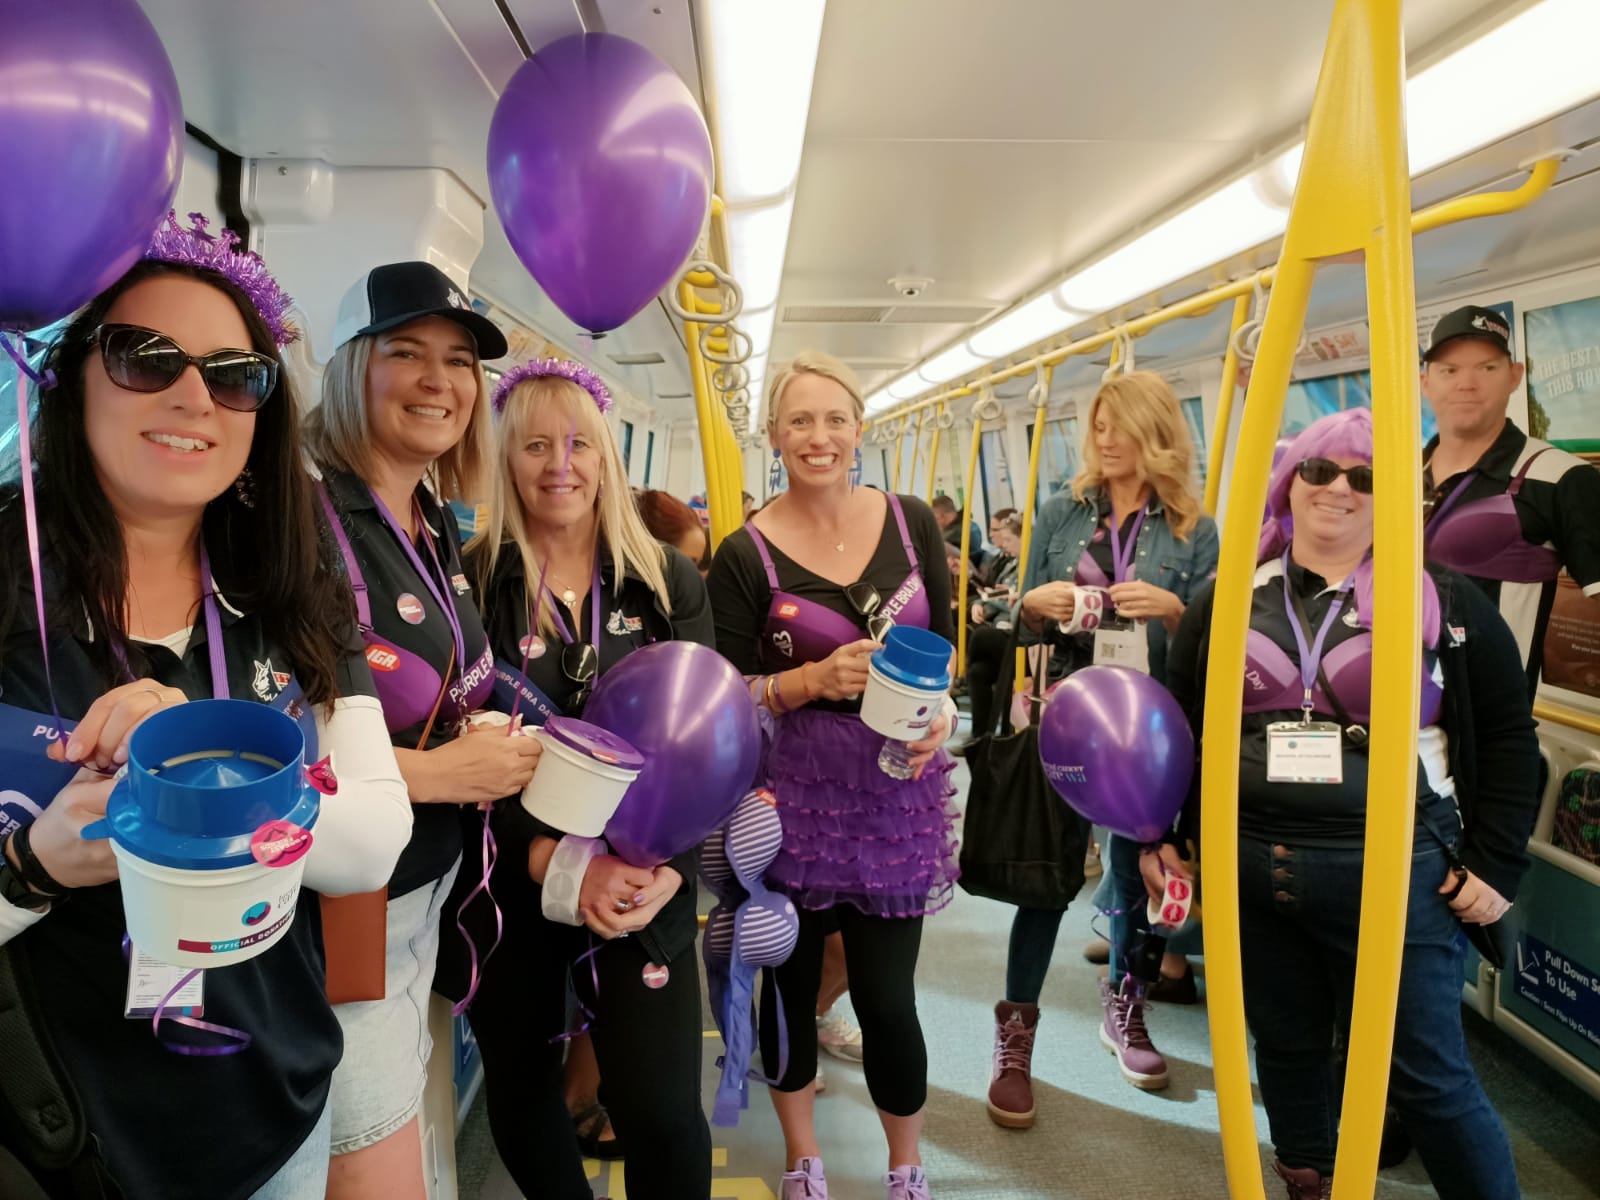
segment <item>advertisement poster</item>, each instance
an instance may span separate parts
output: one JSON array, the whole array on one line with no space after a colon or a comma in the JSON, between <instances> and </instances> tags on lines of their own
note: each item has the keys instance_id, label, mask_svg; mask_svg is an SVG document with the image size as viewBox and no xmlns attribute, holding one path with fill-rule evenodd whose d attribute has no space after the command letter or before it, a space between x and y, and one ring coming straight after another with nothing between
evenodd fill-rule
<instances>
[{"instance_id":1,"label":"advertisement poster","mask_svg":"<svg viewBox=\"0 0 1600 1200\"><path fill-rule=\"evenodd\" d=\"M1542 679L1545 683L1600 699L1600 598L1586 597L1571 578L1563 574L1559 579L1544 646Z\"/></svg>"},{"instance_id":2,"label":"advertisement poster","mask_svg":"<svg viewBox=\"0 0 1600 1200\"><path fill-rule=\"evenodd\" d=\"M1527 348L1530 432L1574 453L1600 454L1600 297L1593 297L1528 311L1525 315Z\"/></svg>"},{"instance_id":3,"label":"advertisement poster","mask_svg":"<svg viewBox=\"0 0 1600 1200\"><path fill-rule=\"evenodd\" d=\"M1287 392L1280 436L1292 437L1323 416L1357 407L1371 408L1372 387L1370 370L1362 370L1353 372L1292 381ZM1424 401L1420 405L1420 435L1423 445L1434 436L1437 427L1431 410Z\"/></svg>"}]
</instances>

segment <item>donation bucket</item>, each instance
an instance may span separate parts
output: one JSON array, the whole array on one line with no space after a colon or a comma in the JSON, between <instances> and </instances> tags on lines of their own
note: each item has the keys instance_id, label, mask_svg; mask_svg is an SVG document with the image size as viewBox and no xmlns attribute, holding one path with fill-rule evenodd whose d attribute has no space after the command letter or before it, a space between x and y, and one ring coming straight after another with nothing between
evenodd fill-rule
<instances>
[{"instance_id":1,"label":"donation bucket","mask_svg":"<svg viewBox=\"0 0 1600 1200\"><path fill-rule=\"evenodd\" d=\"M921 741L941 708L950 686L949 665L952 648L947 639L924 629L898 625L889 631L882 648L872 654L869 665L869 679L862 696L861 719L870 729L898 742Z\"/></svg>"},{"instance_id":2,"label":"donation bucket","mask_svg":"<svg viewBox=\"0 0 1600 1200\"><path fill-rule=\"evenodd\" d=\"M628 742L594 724L567 717L552 717L535 732L544 750L533 776L523 791L522 805L529 814L560 831L582 837L600 837L626 792L644 766L644 757Z\"/></svg>"}]
</instances>

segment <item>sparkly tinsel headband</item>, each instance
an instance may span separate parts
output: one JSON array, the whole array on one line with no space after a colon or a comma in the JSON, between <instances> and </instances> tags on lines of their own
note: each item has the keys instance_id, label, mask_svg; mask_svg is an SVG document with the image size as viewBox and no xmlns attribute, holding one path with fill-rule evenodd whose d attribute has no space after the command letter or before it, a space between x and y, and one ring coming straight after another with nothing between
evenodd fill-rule
<instances>
[{"instance_id":1,"label":"sparkly tinsel headband","mask_svg":"<svg viewBox=\"0 0 1600 1200\"><path fill-rule=\"evenodd\" d=\"M192 228L186 229L180 225L175 212L171 212L153 237L143 258L178 264L185 264L213 271L228 279L246 294L266 324L277 347L281 349L300 338L300 333L286 322L293 302L277 283L258 254L238 251L240 240L232 230L223 229L220 237L208 233L209 220L202 213L189 213Z\"/></svg>"},{"instance_id":2,"label":"sparkly tinsel headband","mask_svg":"<svg viewBox=\"0 0 1600 1200\"><path fill-rule=\"evenodd\" d=\"M552 357L528 361L513 367L502 376L492 397L492 407L497 414L502 412L512 390L519 384L531 378L555 376L566 379L580 386L591 395L601 413L607 413L612 405L611 395L605 384L594 372L576 362Z\"/></svg>"}]
</instances>

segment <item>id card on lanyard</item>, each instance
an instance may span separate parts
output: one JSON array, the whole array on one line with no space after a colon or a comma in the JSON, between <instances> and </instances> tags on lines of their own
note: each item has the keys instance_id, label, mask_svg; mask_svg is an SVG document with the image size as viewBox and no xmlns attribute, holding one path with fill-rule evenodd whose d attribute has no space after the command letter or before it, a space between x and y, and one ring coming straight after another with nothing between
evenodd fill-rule
<instances>
[{"instance_id":1,"label":"id card on lanyard","mask_svg":"<svg viewBox=\"0 0 1600 1200\"><path fill-rule=\"evenodd\" d=\"M1119 617L1109 610L1094 631L1093 664L1128 668L1146 675L1150 674L1148 633L1144 621ZM1125 550L1121 541L1114 516L1109 524L1113 561L1113 583L1121 583L1133 578L1136 544L1149 509L1140 510L1132 526Z\"/></svg>"},{"instance_id":2,"label":"id card on lanyard","mask_svg":"<svg viewBox=\"0 0 1600 1200\"><path fill-rule=\"evenodd\" d=\"M1312 720L1314 689L1328 634L1343 610L1350 593L1349 579L1336 593L1314 639L1308 643L1305 610L1290 584L1290 557L1287 549L1282 560L1286 615L1295 638L1303 688L1301 720L1270 723L1267 728L1267 781L1279 783L1343 784L1343 728L1336 722Z\"/></svg>"}]
</instances>

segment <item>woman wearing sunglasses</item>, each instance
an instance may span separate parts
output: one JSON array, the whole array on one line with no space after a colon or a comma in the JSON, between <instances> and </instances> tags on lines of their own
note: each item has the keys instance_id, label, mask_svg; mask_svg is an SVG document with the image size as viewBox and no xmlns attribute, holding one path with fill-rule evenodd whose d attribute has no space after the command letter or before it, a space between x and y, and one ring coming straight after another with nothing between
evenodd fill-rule
<instances>
[{"instance_id":1,"label":"woman wearing sunglasses","mask_svg":"<svg viewBox=\"0 0 1600 1200\"><path fill-rule=\"evenodd\" d=\"M532 739L470 729L464 719L487 700L493 683L493 657L460 560L458 523L440 500L474 495L486 475L491 425L480 358L504 355L506 340L494 324L471 310L448 277L430 264L414 262L375 267L348 292L339 310L334 355L323 375L323 400L310 419L310 447L323 472L322 492L357 598L362 637L414 812L414 833L387 885L385 961L381 988L334 989L347 1049L335 1081L330 1198L424 1195L417 1120L430 1048L427 1013L444 907L464 847L457 807L489 803L522 788L532 776L539 748ZM363 939L380 937L376 926L363 925ZM349 965L330 959L330 977Z\"/></svg>"},{"instance_id":2,"label":"woman wearing sunglasses","mask_svg":"<svg viewBox=\"0 0 1600 1200\"><path fill-rule=\"evenodd\" d=\"M1370 714L1373 590L1372 421L1367 409L1353 409L1321 419L1299 435L1272 473L1251 604L1240 750L1239 885L1245 1009L1277 1160L1291 1200L1326 1197L1333 1164L1357 955L1368 784L1366 724ZM1526 848L1537 810L1538 749L1517 642L1491 603L1464 576L1432 567L1423 572L1422 683L1416 795L1375 795L1417 813L1389 1092L1440 1197L1446 1200L1509 1200L1520 1195L1507 1136L1473 1072L1462 1031L1460 922L1488 926L1505 915L1528 863ZM1212 595L1206 588L1185 613L1168 658L1169 683L1201 739ZM1140 861L1152 896L1161 894L1164 873L1192 875L1173 845L1144 851ZM1198 788L1182 824L1198 830Z\"/></svg>"},{"instance_id":3,"label":"woman wearing sunglasses","mask_svg":"<svg viewBox=\"0 0 1600 1200\"><path fill-rule=\"evenodd\" d=\"M51 1195L163 1196L179 1200L288 1200L320 1193L328 1159L328 1086L341 1052L341 1032L324 996L317 896L303 892L286 935L257 958L203 973L203 1029L158 999L187 972L131 959L111 842L81 838L82 828L105 814L112 772L127 761L129 734L154 710L215 696L269 703L298 719L311 757L336 756L339 789L323 797L303 884L328 894L371 889L387 877L410 829L409 807L355 635L352 601L302 465L294 396L279 359L289 302L255 257L236 253L233 235L212 239L198 218L193 232L169 220L143 260L74 317L48 357L34 440L43 595L35 593L25 508L15 480L0 490L0 717L6 791L0 801L0 979L20 1000L0 1009L0 1042L13 1051L0 1082L10 1104L0 1140L37 1171ZM125 1019L136 965L156 992L133 1007L159 1009L167 1020ZM56 739L54 709L69 722L70 737ZM47 657L40 644L39 612L49 632Z\"/></svg>"},{"instance_id":4,"label":"woman wearing sunglasses","mask_svg":"<svg viewBox=\"0 0 1600 1200\"><path fill-rule=\"evenodd\" d=\"M1021 596L1022 641L1051 645L1059 675L1098 663L1129 667L1164 681L1168 639L1190 598L1215 571L1219 548L1215 523L1204 513L1195 482L1193 443L1178 400L1164 380L1153 372L1133 372L1105 382L1088 408L1081 469L1070 488L1043 505L1034 531ZM1112 836L1107 853L1113 893L1109 979L1101 982L1102 1044L1117 1057L1123 1077L1141 1089L1160 1089L1167 1085L1167 1066L1144 1027L1145 993L1161 973L1181 976L1188 968L1181 955L1163 957L1164 943L1146 923L1136 845ZM995 1008L995 1051L987 1105L992 1121L1009 1128L1028 1128L1035 1121L1030 1067L1041 994L1064 911L1020 907L1012 923L1004 998ZM1081 849L1068 849L1073 869L1084 861Z\"/></svg>"},{"instance_id":5,"label":"woman wearing sunglasses","mask_svg":"<svg viewBox=\"0 0 1600 1200\"><path fill-rule=\"evenodd\" d=\"M752 682L753 693L775 720L765 771L783 821L783 845L766 878L801 909L799 944L762 997L761 1040L766 1070L779 1078L769 1091L784 1130L787 1162L780 1189L783 1200L826 1197L826 1182L813 1120L818 1034L813 1015L821 984L825 936L835 928L842 934L853 1006L860 1021L867 1083L888 1143L888 1195L894 1200L928 1197L919 1148L927 1086L927 1052L915 1005L915 976L923 917L947 905L955 878L949 758L939 750L951 730L948 715L935 716L926 739L911 746L916 777L897 781L877 766L884 739L860 722L860 697L868 678L868 656L891 623L916 625L952 639L949 580L938 522L922 501L851 485L851 466L860 445L865 403L850 368L824 353L806 352L772 374L767 398L768 438L788 473L791 486L721 544L708 578L720 649ZM787 1033L787 1069L781 1072L777 999L780 990Z\"/></svg>"},{"instance_id":6,"label":"woman wearing sunglasses","mask_svg":"<svg viewBox=\"0 0 1600 1200\"><path fill-rule=\"evenodd\" d=\"M711 1187L711 1144L701 1101L702 1038L693 850L654 869L630 866L596 843L541 824L513 798L495 809L498 858L489 883L505 918L501 943L486 963L468 1011L483 1058L490 1128L502 1159L522 1193L558 1200L586 1200L591 1195L561 1081L568 975L600 1069L600 1094L623 1151L627 1192L649 1200L703 1200ZM653 539L639 516L609 424L610 394L598 376L574 363L545 358L512 368L495 389L497 478L484 527L468 547L468 565L482 595L498 675L497 704L541 725L551 715L580 717L596 679L636 649L675 638L711 645L714 632L704 584L690 559ZM464 939L453 937L441 964L439 989L462 996L470 983L471 964ZM463 909L461 920L477 945L493 940L493 911L480 902ZM455 889L462 899L482 874L475 857Z\"/></svg>"}]
</instances>

